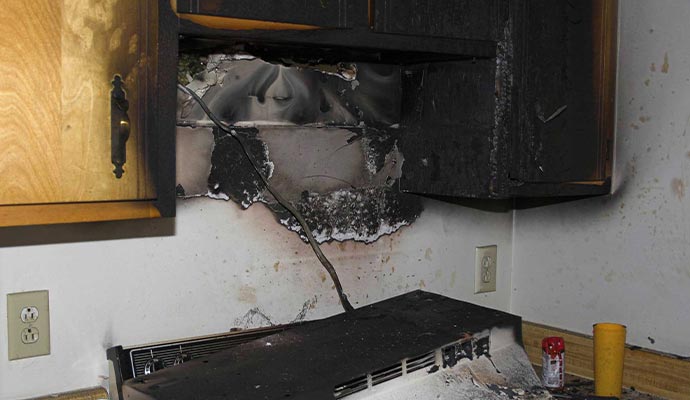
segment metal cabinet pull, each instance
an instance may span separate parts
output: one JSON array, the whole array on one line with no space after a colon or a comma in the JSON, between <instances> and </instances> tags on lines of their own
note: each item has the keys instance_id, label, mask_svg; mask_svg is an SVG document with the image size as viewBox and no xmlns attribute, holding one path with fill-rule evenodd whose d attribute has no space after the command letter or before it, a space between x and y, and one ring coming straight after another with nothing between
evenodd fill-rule
<instances>
[{"instance_id":1,"label":"metal cabinet pull","mask_svg":"<svg viewBox=\"0 0 690 400\"><path fill-rule=\"evenodd\" d=\"M126 94L123 87L124 83L120 75L115 75L112 82L113 89L111 93L111 161L115 168L113 172L118 179L122 178L124 171L123 167L126 162L126 143L130 134L130 120L128 114L129 102L126 98Z\"/></svg>"}]
</instances>

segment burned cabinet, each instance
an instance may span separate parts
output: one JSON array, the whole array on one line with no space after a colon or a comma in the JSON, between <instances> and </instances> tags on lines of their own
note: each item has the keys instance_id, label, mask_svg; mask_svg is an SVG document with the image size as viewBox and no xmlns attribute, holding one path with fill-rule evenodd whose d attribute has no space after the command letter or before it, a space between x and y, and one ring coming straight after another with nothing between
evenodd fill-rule
<instances>
[{"instance_id":1,"label":"burned cabinet","mask_svg":"<svg viewBox=\"0 0 690 400\"><path fill-rule=\"evenodd\" d=\"M417 79L418 95L408 97L406 103L415 119L401 145L406 158L400 185L403 191L439 196L491 198L571 196L605 194L610 191L611 163L615 86L617 3L613 0L591 0L577 2L539 0L505 2L510 7L506 18L498 18L496 57L451 63L418 65L407 69L406 75Z\"/></svg>"},{"instance_id":2,"label":"burned cabinet","mask_svg":"<svg viewBox=\"0 0 690 400\"><path fill-rule=\"evenodd\" d=\"M402 72L403 82L402 124L404 131L400 140L401 149L405 159L399 186L405 191L442 196L465 197L490 197L493 188L492 159L492 138L495 134L496 104L494 93L496 78L496 62L492 59L416 64L406 66Z\"/></svg>"},{"instance_id":3,"label":"burned cabinet","mask_svg":"<svg viewBox=\"0 0 690 400\"><path fill-rule=\"evenodd\" d=\"M177 10L181 18L190 20L199 24L217 28L228 27L235 29L303 29L326 28L348 28L358 25L366 25L368 20L366 4L366 0L315 0L311 1L295 0L238 0L230 1L208 0L176 0Z\"/></svg>"},{"instance_id":4,"label":"burned cabinet","mask_svg":"<svg viewBox=\"0 0 690 400\"><path fill-rule=\"evenodd\" d=\"M170 132L174 132L174 103L165 99L174 96L175 75L161 71L174 71L177 54L175 18L166 1L40 0L30 2L11 0L4 5L0 21L0 46L3 50L0 59L0 108L5 110L0 117L0 187L0 226L153 217L172 213L170 201L164 199L168 191L174 194L173 164L174 144Z\"/></svg>"},{"instance_id":5,"label":"burned cabinet","mask_svg":"<svg viewBox=\"0 0 690 400\"><path fill-rule=\"evenodd\" d=\"M388 0L384 1L370 1L372 16L372 29L378 33L441 37L469 40L482 40L497 41L501 34L501 21L505 16L507 8L503 0Z\"/></svg>"},{"instance_id":6,"label":"burned cabinet","mask_svg":"<svg viewBox=\"0 0 690 400\"><path fill-rule=\"evenodd\" d=\"M374 63L399 66L401 87L387 96L399 96L401 118L395 129L404 161L398 187L403 192L447 197L493 199L607 194L610 190L612 133L615 84L617 0L527 0L355 0L299 2L277 2L214 0L177 1L183 47L198 50L200 45L210 52L241 51L275 63L315 64Z\"/></svg>"},{"instance_id":7,"label":"burned cabinet","mask_svg":"<svg viewBox=\"0 0 690 400\"><path fill-rule=\"evenodd\" d=\"M512 159L509 173L514 192L518 195L570 195L608 193L610 189L616 72L616 45L617 5L615 1L597 0L574 2L542 1L518 2L514 7L515 20L514 45L516 64L513 77L517 95L514 110L514 135L511 145Z\"/></svg>"}]
</instances>

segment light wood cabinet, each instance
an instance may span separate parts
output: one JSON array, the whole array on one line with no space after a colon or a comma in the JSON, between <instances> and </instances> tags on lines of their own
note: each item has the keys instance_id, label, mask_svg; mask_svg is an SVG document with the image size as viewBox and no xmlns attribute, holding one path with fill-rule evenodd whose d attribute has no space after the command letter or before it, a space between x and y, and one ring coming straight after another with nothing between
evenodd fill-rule
<instances>
[{"instance_id":1,"label":"light wood cabinet","mask_svg":"<svg viewBox=\"0 0 690 400\"><path fill-rule=\"evenodd\" d=\"M162 148L158 140L167 125L161 122L160 101L162 82L160 78L163 32L159 15L166 2L153 0L4 0L0 17L0 226L53 222L63 222L159 216L152 203L159 197L158 172L162 150L169 152L170 146ZM111 158L111 127L114 122L129 130L123 175L118 179ZM111 120L113 81L120 78L128 104L126 118ZM118 215L118 202L146 201L150 203L122 204L124 212ZM177 52L170 52L167 68L176 62ZM174 80L168 83L167 95L174 98ZM101 207L83 207L84 203L109 202ZM174 101L169 122L174 125ZM64 203L76 205L69 212ZM44 213L53 215L47 221ZM95 215L88 216L88 209ZM174 163L168 167L174 171Z\"/></svg>"}]
</instances>

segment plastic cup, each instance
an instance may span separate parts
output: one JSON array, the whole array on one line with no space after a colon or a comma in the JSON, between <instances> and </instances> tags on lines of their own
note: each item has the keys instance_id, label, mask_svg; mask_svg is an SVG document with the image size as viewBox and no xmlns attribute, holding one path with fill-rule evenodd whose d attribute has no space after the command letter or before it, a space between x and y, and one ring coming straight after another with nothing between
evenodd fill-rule
<instances>
[{"instance_id":1,"label":"plastic cup","mask_svg":"<svg viewBox=\"0 0 690 400\"><path fill-rule=\"evenodd\" d=\"M613 323L599 323L594 325L593 329L594 333L594 362L595 396L621 397L622 388L623 368L624 355L626 335L626 326Z\"/></svg>"}]
</instances>

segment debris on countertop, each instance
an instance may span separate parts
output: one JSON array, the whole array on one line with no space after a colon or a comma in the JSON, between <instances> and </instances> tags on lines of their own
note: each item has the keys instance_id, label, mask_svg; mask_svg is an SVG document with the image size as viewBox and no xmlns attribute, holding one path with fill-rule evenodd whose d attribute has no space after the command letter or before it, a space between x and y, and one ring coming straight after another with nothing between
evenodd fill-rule
<instances>
[{"instance_id":1,"label":"debris on countertop","mask_svg":"<svg viewBox=\"0 0 690 400\"><path fill-rule=\"evenodd\" d=\"M594 381L570 375L566 375L566 384L564 392L554 393L554 397L558 399L579 399L589 395L593 395L594 391ZM636 391L635 388L623 388L621 400L664 400L664 398ZM538 376L541 376L541 368L535 367Z\"/></svg>"}]
</instances>

